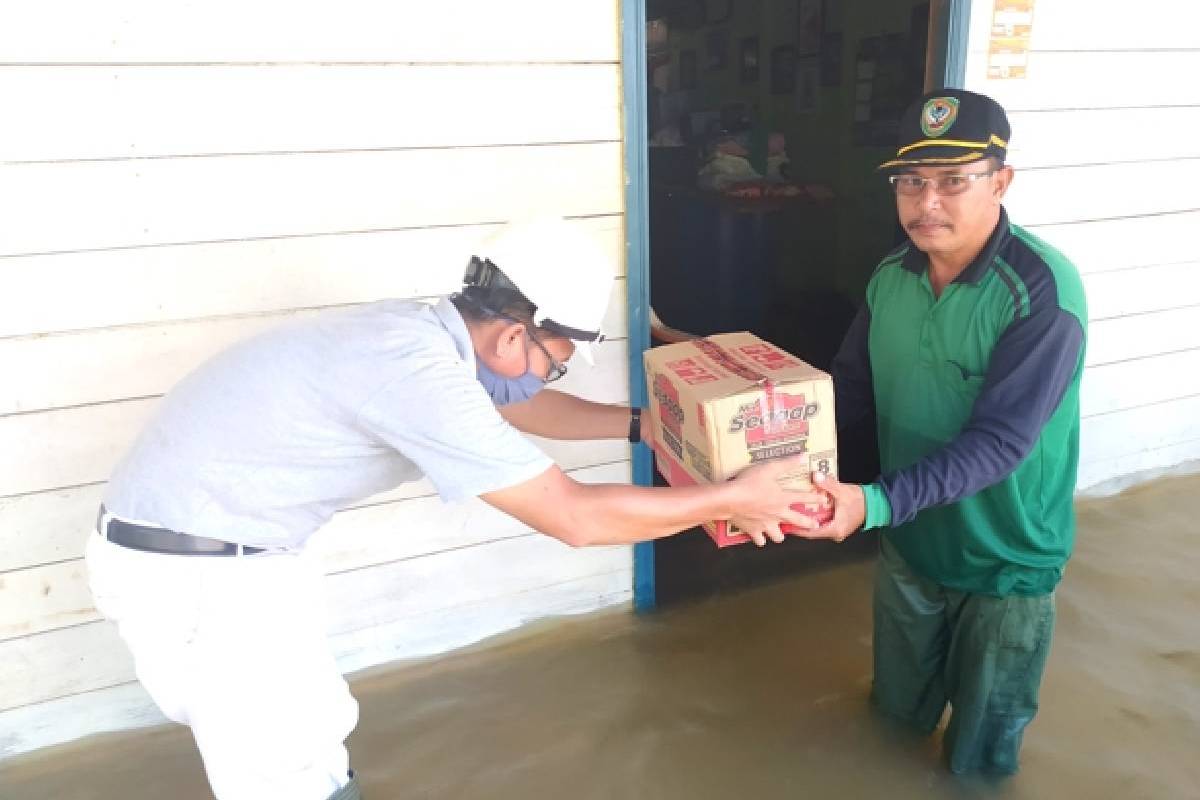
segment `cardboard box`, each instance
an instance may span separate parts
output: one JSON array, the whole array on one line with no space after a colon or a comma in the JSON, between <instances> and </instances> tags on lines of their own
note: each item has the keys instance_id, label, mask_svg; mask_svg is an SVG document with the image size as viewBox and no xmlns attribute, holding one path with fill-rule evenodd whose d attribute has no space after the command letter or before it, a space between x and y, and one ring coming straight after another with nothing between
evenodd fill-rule
<instances>
[{"instance_id":1,"label":"cardboard box","mask_svg":"<svg viewBox=\"0 0 1200 800\"><path fill-rule=\"evenodd\" d=\"M745 331L652 348L643 353L653 426L652 446L660 473L673 487L728 480L752 464L790 455L808 454L807 468L788 475L785 484L804 490L811 489L811 473L837 474L833 383L829 375ZM750 538L721 520L703 526L719 547L749 542ZM797 508L824 522L829 518L829 508ZM789 525L783 530L794 533Z\"/></svg>"}]
</instances>

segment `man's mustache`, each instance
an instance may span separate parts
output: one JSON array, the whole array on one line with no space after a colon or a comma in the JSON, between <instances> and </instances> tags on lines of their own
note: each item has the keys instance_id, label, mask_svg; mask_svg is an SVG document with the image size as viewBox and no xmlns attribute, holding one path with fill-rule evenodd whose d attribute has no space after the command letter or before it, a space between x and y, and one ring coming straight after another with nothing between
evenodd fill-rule
<instances>
[{"instance_id":1,"label":"man's mustache","mask_svg":"<svg viewBox=\"0 0 1200 800\"><path fill-rule=\"evenodd\" d=\"M951 223L947 220L930 217L921 217L910 221L905 224L906 229L911 230L916 227L924 225L936 225L946 227L951 227Z\"/></svg>"}]
</instances>

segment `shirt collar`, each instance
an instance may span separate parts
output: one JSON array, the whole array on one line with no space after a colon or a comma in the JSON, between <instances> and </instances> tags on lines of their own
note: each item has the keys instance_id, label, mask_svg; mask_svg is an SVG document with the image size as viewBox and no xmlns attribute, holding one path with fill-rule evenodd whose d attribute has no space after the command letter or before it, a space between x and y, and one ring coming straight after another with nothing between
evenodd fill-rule
<instances>
[{"instance_id":1,"label":"shirt collar","mask_svg":"<svg viewBox=\"0 0 1200 800\"><path fill-rule=\"evenodd\" d=\"M472 371L476 369L473 345L466 323L457 308L448 297L443 297L433 307L433 311L442 325L450 335L460 356Z\"/></svg>"},{"instance_id":2,"label":"shirt collar","mask_svg":"<svg viewBox=\"0 0 1200 800\"><path fill-rule=\"evenodd\" d=\"M1001 206L999 219L983 248L975 258L956 278L953 282L973 285L977 285L987 273L988 269L1007 240L1010 234L1010 228L1006 210ZM902 266L917 275L923 275L928 270L928 257L910 241L909 246L902 259Z\"/></svg>"}]
</instances>

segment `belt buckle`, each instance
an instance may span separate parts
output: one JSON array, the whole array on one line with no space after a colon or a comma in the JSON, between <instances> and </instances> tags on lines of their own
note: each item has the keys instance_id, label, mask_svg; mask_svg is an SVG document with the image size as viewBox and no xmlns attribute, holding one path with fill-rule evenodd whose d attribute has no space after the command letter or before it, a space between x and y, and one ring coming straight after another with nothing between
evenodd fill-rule
<instances>
[{"instance_id":1,"label":"belt buckle","mask_svg":"<svg viewBox=\"0 0 1200 800\"><path fill-rule=\"evenodd\" d=\"M96 528L99 535L105 540L109 540L109 525L114 517L106 508L102 503L99 509L96 522Z\"/></svg>"}]
</instances>

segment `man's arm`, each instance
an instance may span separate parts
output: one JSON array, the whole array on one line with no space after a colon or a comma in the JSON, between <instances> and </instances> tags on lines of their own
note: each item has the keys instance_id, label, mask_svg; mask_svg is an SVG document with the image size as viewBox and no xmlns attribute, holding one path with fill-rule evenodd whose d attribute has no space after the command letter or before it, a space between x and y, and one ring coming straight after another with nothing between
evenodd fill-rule
<instances>
[{"instance_id":1,"label":"man's arm","mask_svg":"<svg viewBox=\"0 0 1200 800\"><path fill-rule=\"evenodd\" d=\"M502 417L520 431L547 438L565 440L626 439L629 432L631 410L626 406L601 404L549 389L543 389L526 401L498 407ZM643 427L647 420L643 416Z\"/></svg>"},{"instance_id":2,"label":"man's arm","mask_svg":"<svg viewBox=\"0 0 1200 800\"><path fill-rule=\"evenodd\" d=\"M785 521L806 529L814 526L811 518L790 508L793 504L825 502L821 494L786 490L779 482L782 477L808 465L806 455L759 464L742 472L736 479L718 484L687 487L653 488L614 484L579 484L554 465L532 480L481 496L484 501L539 531L573 546L624 544L658 539L711 520L731 520L761 546L767 538L778 543L784 539L778 525Z\"/></svg>"},{"instance_id":3,"label":"man's arm","mask_svg":"<svg viewBox=\"0 0 1200 800\"><path fill-rule=\"evenodd\" d=\"M870 309L865 300L857 313L834 359L832 367L835 389L836 420L839 431L854 431L864 424L873 422L875 411L873 385L869 352Z\"/></svg>"},{"instance_id":4,"label":"man's arm","mask_svg":"<svg viewBox=\"0 0 1200 800\"><path fill-rule=\"evenodd\" d=\"M666 325L657 315L652 306L649 311L650 332L653 339L668 344L689 341L699 338L695 335Z\"/></svg>"}]
</instances>

